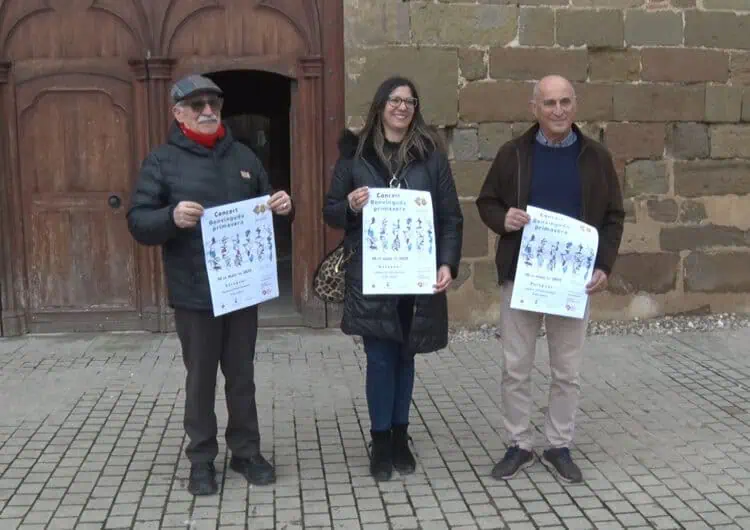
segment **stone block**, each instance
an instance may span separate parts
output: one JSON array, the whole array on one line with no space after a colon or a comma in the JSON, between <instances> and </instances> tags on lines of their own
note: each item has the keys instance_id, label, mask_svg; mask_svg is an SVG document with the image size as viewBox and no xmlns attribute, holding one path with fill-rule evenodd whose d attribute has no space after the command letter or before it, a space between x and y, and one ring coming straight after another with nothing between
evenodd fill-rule
<instances>
[{"instance_id":1,"label":"stone block","mask_svg":"<svg viewBox=\"0 0 750 530\"><path fill-rule=\"evenodd\" d=\"M487 161L454 161L451 165L454 178L459 197L477 197L489 170L491 163Z\"/></svg>"},{"instance_id":2,"label":"stone block","mask_svg":"<svg viewBox=\"0 0 750 530\"><path fill-rule=\"evenodd\" d=\"M695 8L697 4L697 0L671 0L671 5L675 8L680 9L684 9Z\"/></svg>"},{"instance_id":3,"label":"stone block","mask_svg":"<svg viewBox=\"0 0 750 530\"><path fill-rule=\"evenodd\" d=\"M462 201L461 205L464 218L463 235L463 244L462 253L463 257L468 258L484 257L488 255L488 251L489 231L480 218L478 211L473 201Z\"/></svg>"},{"instance_id":4,"label":"stone block","mask_svg":"<svg viewBox=\"0 0 750 530\"><path fill-rule=\"evenodd\" d=\"M347 116L366 116L371 100L378 85L384 80L394 74L406 75L414 80L420 93L420 105L427 123L438 125L454 125L457 120L457 97L458 59L456 50L436 48L385 47L387 48L357 49L349 50L347 61L346 100Z\"/></svg>"},{"instance_id":5,"label":"stone block","mask_svg":"<svg viewBox=\"0 0 750 530\"><path fill-rule=\"evenodd\" d=\"M488 73L487 65L485 62L485 51L471 48L460 48L458 51L459 66L461 74L466 81L473 81L486 78Z\"/></svg>"},{"instance_id":6,"label":"stone block","mask_svg":"<svg viewBox=\"0 0 750 530\"><path fill-rule=\"evenodd\" d=\"M471 45L488 46L504 46L516 38L518 19L518 7L506 5L440 4L421 2L410 2L412 35L416 43L431 45L448 45L467 46Z\"/></svg>"},{"instance_id":7,"label":"stone block","mask_svg":"<svg viewBox=\"0 0 750 530\"><path fill-rule=\"evenodd\" d=\"M479 156L478 134L475 128L467 129L453 129L451 137L451 149L454 159L461 161L466 161L477 160Z\"/></svg>"},{"instance_id":8,"label":"stone block","mask_svg":"<svg viewBox=\"0 0 750 530\"><path fill-rule=\"evenodd\" d=\"M745 247L750 246L750 239L748 233L735 227L709 224L676 226L662 228L660 234L660 244L662 249L674 251L703 249L727 247Z\"/></svg>"},{"instance_id":9,"label":"stone block","mask_svg":"<svg viewBox=\"0 0 750 530\"><path fill-rule=\"evenodd\" d=\"M679 208L677 202L673 199L650 199L646 202L649 217L655 221L665 223L672 223L676 221L678 217Z\"/></svg>"},{"instance_id":10,"label":"stone block","mask_svg":"<svg viewBox=\"0 0 750 530\"><path fill-rule=\"evenodd\" d=\"M666 163L662 161L639 160L627 164L625 171L625 195L629 197L651 194L663 194L667 192L669 188L666 169Z\"/></svg>"},{"instance_id":11,"label":"stone block","mask_svg":"<svg viewBox=\"0 0 750 530\"><path fill-rule=\"evenodd\" d=\"M511 124L507 123L483 123L479 125L478 135L480 156L484 160L494 160L500 147L513 138Z\"/></svg>"},{"instance_id":12,"label":"stone block","mask_svg":"<svg viewBox=\"0 0 750 530\"><path fill-rule=\"evenodd\" d=\"M554 45L555 41L554 35L555 31L555 14L554 10L546 7L522 7L520 11L519 28L519 43L523 46L550 46Z\"/></svg>"},{"instance_id":13,"label":"stone block","mask_svg":"<svg viewBox=\"0 0 750 530\"><path fill-rule=\"evenodd\" d=\"M695 224L704 221L707 217L706 207L703 203L697 200L686 200L680 205L679 220L681 223L690 224Z\"/></svg>"},{"instance_id":14,"label":"stone block","mask_svg":"<svg viewBox=\"0 0 750 530\"><path fill-rule=\"evenodd\" d=\"M741 87L729 86L718 86L710 85L706 87L706 121L711 122L737 122L741 120L743 90Z\"/></svg>"},{"instance_id":15,"label":"stone block","mask_svg":"<svg viewBox=\"0 0 750 530\"><path fill-rule=\"evenodd\" d=\"M664 122L671 121L703 121L705 112L705 88L701 86L676 86L644 83L639 85L627 84L619 84L614 86L614 118L618 121Z\"/></svg>"},{"instance_id":16,"label":"stone block","mask_svg":"<svg viewBox=\"0 0 750 530\"><path fill-rule=\"evenodd\" d=\"M748 265L750 254L745 252L725 252L708 254L704 253L693 252L684 259L684 276L685 292L737 293L750 291L750 269Z\"/></svg>"},{"instance_id":17,"label":"stone block","mask_svg":"<svg viewBox=\"0 0 750 530\"><path fill-rule=\"evenodd\" d=\"M532 96L533 83L527 82L503 81L471 82L461 89L459 93L459 116L462 121L472 123L526 120L530 118L529 102Z\"/></svg>"},{"instance_id":18,"label":"stone block","mask_svg":"<svg viewBox=\"0 0 750 530\"><path fill-rule=\"evenodd\" d=\"M591 81L636 81L640 79L640 70L641 66L640 51L636 49L630 49L626 50L589 50L589 75Z\"/></svg>"},{"instance_id":19,"label":"stone block","mask_svg":"<svg viewBox=\"0 0 750 530\"><path fill-rule=\"evenodd\" d=\"M641 78L646 81L667 82L726 82L729 77L729 54L723 51L681 48L643 48L641 52L642 63Z\"/></svg>"},{"instance_id":20,"label":"stone block","mask_svg":"<svg viewBox=\"0 0 750 530\"><path fill-rule=\"evenodd\" d=\"M750 15L725 12L694 10L687 10L685 14L685 46L743 50L750 49Z\"/></svg>"},{"instance_id":21,"label":"stone block","mask_svg":"<svg viewBox=\"0 0 750 530\"><path fill-rule=\"evenodd\" d=\"M495 48L490 51L490 76L495 79L522 80L537 80L552 73L564 76L571 81L583 81L587 80L588 60L586 50L564 50L552 48L506 48Z\"/></svg>"},{"instance_id":22,"label":"stone block","mask_svg":"<svg viewBox=\"0 0 750 530\"><path fill-rule=\"evenodd\" d=\"M659 11L627 10L625 18L625 40L628 46L680 46L683 41L683 18L681 12Z\"/></svg>"},{"instance_id":23,"label":"stone block","mask_svg":"<svg viewBox=\"0 0 750 530\"><path fill-rule=\"evenodd\" d=\"M640 292L646 292L656 294L666 293L675 289L680 259L679 255L674 253L626 253L618 256L613 268L612 274L610 278L608 290L613 293L619 295L634 294Z\"/></svg>"},{"instance_id":24,"label":"stone block","mask_svg":"<svg viewBox=\"0 0 750 530\"><path fill-rule=\"evenodd\" d=\"M750 85L750 52L740 51L732 51L730 54L730 80L734 86Z\"/></svg>"},{"instance_id":25,"label":"stone block","mask_svg":"<svg viewBox=\"0 0 750 530\"><path fill-rule=\"evenodd\" d=\"M400 2L364 2L356 0L344 0L344 42L346 48L406 42L410 40L409 13L409 4Z\"/></svg>"},{"instance_id":26,"label":"stone block","mask_svg":"<svg viewBox=\"0 0 750 530\"><path fill-rule=\"evenodd\" d=\"M518 3L521 6L569 6L569 0L519 0Z\"/></svg>"},{"instance_id":27,"label":"stone block","mask_svg":"<svg viewBox=\"0 0 750 530\"><path fill-rule=\"evenodd\" d=\"M598 8L626 9L640 7L646 3L646 0L572 0L572 5L575 7Z\"/></svg>"},{"instance_id":28,"label":"stone block","mask_svg":"<svg viewBox=\"0 0 750 530\"><path fill-rule=\"evenodd\" d=\"M711 158L750 158L750 125L719 125L717 126L712 126L710 130Z\"/></svg>"},{"instance_id":29,"label":"stone block","mask_svg":"<svg viewBox=\"0 0 750 530\"><path fill-rule=\"evenodd\" d=\"M744 122L750 122L750 89L745 89L743 94L742 105L742 111L741 120Z\"/></svg>"},{"instance_id":30,"label":"stone block","mask_svg":"<svg viewBox=\"0 0 750 530\"><path fill-rule=\"evenodd\" d=\"M625 217L624 221L627 223L637 223L637 218L634 199L629 198L623 200L623 205L625 213Z\"/></svg>"},{"instance_id":31,"label":"stone block","mask_svg":"<svg viewBox=\"0 0 750 530\"><path fill-rule=\"evenodd\" d=\"M578 107L577 114L577 119L581 121L608 121L612 119L614 114L614 103L613 86L608 84L590 83L573 83L575 89Z\"/></svg>"},{"instance_id":32,"label":"stone block","mask_svg":"<svg viewBox=\"0 0 750 530\"><path fill-rule=\"evenodd\" d=\"M707 10L722 10L745 11L750 11L750 0L703 0L703 7Z\"/></svg>"},{"instance_id":33,"label":"stone block","mask_svg":"<svg viewBox=\"0 0 750 530\"><path fill-rule=\"evenodd\" d=\"M710 145L709 140L708 128L705 124L697 123L676 123L667 127L667 150L670 155L675 158L682 159L707 158L709 155L709 149Z\"/></svg>"},{"instance_id":34,"label":"stone block","mask_svg":"<svg viewBox=\"0 0 750 530\"><path fill-rule=\"evenodd\" d=\"M602 127L599 123L595 122L577 122L577 124L583 134L595 140L600 142L602 141L603 131Z\"/></svg>"},{"instance_id":35,"label":"stone block","mask_svg":"<svg viewBox=\"0 0 750 530\"><path fill-rule=\"evenodd\" d=\"M494 261L478 261L473 263L473 270L472 279L474 287L479 291L492 292L498 285L498 278L497 267Z\"/></svg>"},{"instance_id":36,"label":"stone block","mask_svg":"<svg viewBox=\"0 0 750 530\"><path fill-rule=\"evenodd\" d=\"M750 161L744 160L697 160L695 161L675 161L674 166L674 183L676 195L689 198L716 195L745 195L750 194Z\"/></svg>"},{"instance_id":37,"label":"stone block","mask_svg":"<svg viewBox=\"0 0 750 530\"><path fill-rule=\"evenodd\" d=\"M622 11L611 9L598 10L580 9L573 9L569 10L558 10L556 20L556 42L562 46L587 46L591 48L622 48L624 43L624 24Z\"/></svg>"},{"instance_id":38,"label":"stone block","mask_svg":"<svg viewBox=\"0 0 750 530\"><path fill-rule=\"evenodd\" d=\"M665 145L665 125L660 123L626 123L609 123L605 131L605 142L615 157L627 159L641 158L646 159L663 157Z\"/></svg>"}]
</instances>

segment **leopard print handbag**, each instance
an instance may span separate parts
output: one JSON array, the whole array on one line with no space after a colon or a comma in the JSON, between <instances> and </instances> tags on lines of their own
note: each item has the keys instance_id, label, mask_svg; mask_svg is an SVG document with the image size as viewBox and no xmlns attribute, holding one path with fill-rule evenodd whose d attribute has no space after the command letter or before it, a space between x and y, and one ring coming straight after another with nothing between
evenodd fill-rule
<instances>
[{"instance_id":1,"label":"leopard print handbag","mask_svg":"<svg viewBox=\"0 0 750 530\"><path fill-rule=\"evenodd\" d=\"M324 258L315 272L313 279L313 290L316 296L326 303L343 303L345 290L345 266L354 254L354 249L347 253L344 248L343 240L339 245Z\"/></svg>"}]
</instances>

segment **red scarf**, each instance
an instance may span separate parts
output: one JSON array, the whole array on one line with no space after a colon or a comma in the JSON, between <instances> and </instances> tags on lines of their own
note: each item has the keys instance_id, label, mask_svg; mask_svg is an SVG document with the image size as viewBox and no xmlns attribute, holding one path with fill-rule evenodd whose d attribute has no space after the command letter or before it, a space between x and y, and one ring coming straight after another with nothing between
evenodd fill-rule
<instances>
[{"instance_id":1,"label":"red scarf","mask_svg":"<svg viewBox=\"0 0 750 530\"><path fill-rule=\"evenodd\" d=\"M225 136L225 129L223 124L220 124L218 128L214 133L206 134L189 129L184 124L180 124L180 129L186 137L207 148L213 148L218 141Z\"/></svg>"}]
</instances>

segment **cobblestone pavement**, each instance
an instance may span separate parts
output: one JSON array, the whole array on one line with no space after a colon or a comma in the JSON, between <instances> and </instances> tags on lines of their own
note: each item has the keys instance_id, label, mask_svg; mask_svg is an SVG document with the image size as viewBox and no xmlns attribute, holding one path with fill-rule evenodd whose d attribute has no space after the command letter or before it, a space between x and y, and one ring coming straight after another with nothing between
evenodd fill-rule
<instances>
[{"instance_id":1,"label":"cobblestone pavement","mask_svg":"<svg viewBox=\"0 0 750 530\"><path fill-rule=\"evenodd\" d=\"M497 340L456 343L443 352L418 358L412 433L419 462L417 474L377 485L368 475L366 436L368 425L363 379L364 358L360 348L337 332L262 331L256 370L264 454L275 462L279 479L273 487L249 487L239 475L227 469L228 457L222 448L219 460L221 495L194 500L185 490L189 466L182 453L183 369L175 335L119 334L35 336L0 341L0 528L100 529L105 528L285 529L312 528L372 529L681 528L750 528L750 453L748 399L750 387L749 329L728 332L651 336L592 337L588 343L574 456L587 478L585 485L563 485L539 463L506 484L488 477L493 461L503 454L499 405L501 372ZM542 426L548 379L546 348L542 342L533 379L537 426ZM222 397L217 405L221 431L227 419Z\"/></svg>"}]
</instances>

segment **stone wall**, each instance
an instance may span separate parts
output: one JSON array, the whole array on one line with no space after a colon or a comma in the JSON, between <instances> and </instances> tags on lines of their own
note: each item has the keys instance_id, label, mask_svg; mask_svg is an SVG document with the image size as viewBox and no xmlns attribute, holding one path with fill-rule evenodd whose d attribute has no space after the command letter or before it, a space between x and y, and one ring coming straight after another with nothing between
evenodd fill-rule
<instances>
[{"instance_id":1,"label":"stone wall","mask_svg":"<svg viewBox=\"0 0 750 530\"><path fill-rule=\"evenodd\" d=\"M750 106L750 68L750 12L750 0L520 0L518 5L497 0L461 1L346 0L347 112L349 126L359 127L376 84L389 75L401 72L417 82L427 120L442 127L451 146L452 164L465 215L464 265L450 297L453 319L468 324L494 322L498 315L497 283L493 260L495 237L481 223L473 201L499 144L522 132L532 119L527 106L534 80L554 72L573 80L579 99L579 121L587 132L608 145L615 156L626 199L627 219L621 252L609 292L595 298L594 318L633 318L688 311L748 310L750 282Z\"/></svg>"}]
</instances>

